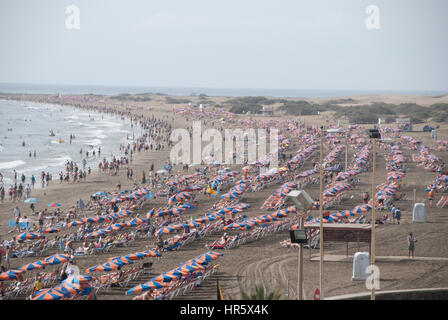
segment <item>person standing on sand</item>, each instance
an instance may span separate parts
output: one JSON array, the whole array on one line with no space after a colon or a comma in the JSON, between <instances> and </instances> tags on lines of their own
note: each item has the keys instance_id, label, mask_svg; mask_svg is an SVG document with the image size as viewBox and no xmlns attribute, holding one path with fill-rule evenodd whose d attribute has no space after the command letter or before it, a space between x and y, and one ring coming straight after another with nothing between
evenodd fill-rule
<instances>
[{"instance_id":1,"label":"person standing on sand","mask_svg":"<svg viewBox=\"0 0 448 320\"><path fill-rule=\"evenodd\" d=\"M0 186L0 203L2 204L4 202L5 194L5 190L3 186Z\"/></svg>"},{"instance_id":2,"label":"person standing on sand","mask_svg":"<svg viewBox=\"0 0 448 320\"><path fill-rule=\"evenodd\" d=\"M32 175L31 180L31 185L34 190L34 186L36 182L36 179L34 175Z\"/></svg>"},{"instance_id":3,"label":"person standing on sand","mask_svg":"<svg viewBox=\"0 0 448 320\"><path fill-rule=\"evenodd\" d=\"M8 271L10 268L10 259L12 251L12 248L10 246L6 246L5 259L5 260L7 267Z\"/></svg>"},{"instance_id":4,"label":"person standing on sand","mask_svg":"<svg viewBox=\"0 0 448 320\"><path fill-rule=\"evenodd\" d=\"M415 246L415 244L417 241L413 235L412 231L409 235L408 240L408 258L410 258L412 253L412 258L414 258Z\"/></svg>"},{"instance_id":5,"label":"person standing on sand","mask_svg":"<svg viewBox=\"0 0 448 320\"><path fill-rule=\"evenodd\" d=\"M142 178L141 182L142 184L146 184L146 177L144 169L142 172Z\"/></svg>"},{"instance_id":6,"label":"person standing on sand","mask_svg":"<svg viewBox=\"0 0 448 320\"><path fill-rule=\"evenodd\" d=\"M31 188L29 184L27 184L25 188L25 191L26 199L30 198L31 192Z\"/></svg>"}]
</instances>

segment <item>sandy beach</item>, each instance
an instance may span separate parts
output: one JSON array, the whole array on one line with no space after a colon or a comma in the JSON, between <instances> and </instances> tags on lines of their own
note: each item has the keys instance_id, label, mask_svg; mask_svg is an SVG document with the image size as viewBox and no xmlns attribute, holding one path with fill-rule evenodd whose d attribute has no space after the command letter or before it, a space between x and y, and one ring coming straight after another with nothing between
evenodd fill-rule
<instances>
[{"instance_id":1,"label":"sandy beach","mask_svg":"<svg viewBox=\"0 0 448 320\"><path fill-rule=\"evenodd\" d=\"M400 224L386 223L377 226L376 241L377 264L380 269L381 290L392 290L448 287L448 247L444 245L448 240L448 212L446 208L428 208L426 187L434 182L436 174L415 165L412 159L413 150L403 148L407 171L399 192L405 196L394 203L401 208L402 218ZM267 291L280 290L283 299L295 299L297 279L297 250L280 246L280 242L289 238L288 230L227 250L217 250L225 254L215 262L219 265L218 272L206 280L195 290L176 299L216 299L216 279L220 280L224 298L241 299L240 290L251 291L255 284L264 286ZM74 205L79 198L86 200L97 191L115 192L117 183L121 182L123 190L133 189L135 183L139 184L142 171L148 172L150 165L154 164L156 170L161 170L169 157L170 148L160 151L142 151L136 153L130 166L133 170L135 181L128 180L124 169L116 176L94 171L84 182L60 184L55 178L45 189L33 190L32 195L40 200L37 209L44 209L47 203L54 201L60 203L63 211ZM191 122L172 110L188 107L188 104L168 104L164 96L150 95L151 102L126 101L122 103L107 96L87 96L80 99L74 96L68 97L60 104L87 105L100 109L104 105L139 116L160 118L166 115L174 128L185 128L191 126ZM325 255L323 297L368 292L363 281L351 281L353 255L358 249L357 244L351 243L349 249L350 258L346 258L346 246L340 243L324 243ZM98 299L133 299L124 293L131 288L151 278L207 251L205 245L221 238L222 231L196 240L175 251L163 253L161 258L152 259L153 267L150 274L143 275L129 282L126 287L111 288L98 294ZM153 248L154 238L138 239L128 247L115 247L105 254L76 257L76 263L80 270L105 262L108 258ZM413 102L425 106L441 102L448 103L448 96L441 97L377 95L348 97L362 104L378 101L389 103ZM314 290L319 286L319 249L312 249L312 260L306 248L304 270L304 299L312 299ZM350 209L362 202L362 192L371 191L371 170L359 174L360 183L355 189L346 191L347 197L330 211ZM251 218L267 212L259 208L267 198L279 187L280 183L256 192L246 192L240 200L252 206L244 214ZM16 204L7 199L0 207L0 240L10 239L19 233L10 231L8 221L13 219L13 210ZM203 216L211 206L221 200L197 193L198 207L184 213L183 218ZM414 188L416 192L415 202L427 203L427 223L412 223L412 212ZM6 98L46 103L58 101L54 95L12 95L1 94L0 98ZM337 122L329 111L319 116L301 116L301 120L308 125L326 125ZM142 217L149 209L166 206L166 198L159 198L147 200L137 212ZM420 140L425 144L435 146L429 134L421 132L422 124L414 125L414 132L404 133ZM385 160L380 151L377 157L376 182L381 185L386 176ZM418 240L415 259L407 259L407 237L412 231ZM273 117L235 115L235 119L287 119L291 117L276 111ZM11 258L11 270L39 259L35 257ZM301 166L300 171L313 169L313 162L319 162L319 149ZM438 139L448 139L448 123L439 123ZM319 197L319 184L311 184L304 189L315 199ZM23 215L31 214L29 205L22 202L18 203ZM447 151L434 150L433 153L447 162ZM220 104L228 97L207 97L207 100ZM286 151L286 156L295 155L299 145L295 145ZM200 103L199 97L174 97L178 99L188 99ZM369 251L368 244L360 244L360 251ZM180 166L175 166L174 173L184 174ZM349 160L357 152L349 149ZM45 257L59 251L54 250L46 253ZM314 102L322 102L322 99L307 99ZM348 128L348 121L343 121L343 127ZM325 156L330 151L327 147L323 150ZM240 231L228 231L231 236ZM442 194L437 193L435 204ZM242 166L231 166L240 171ZM187 173L194 173L191 167ZM15 299L25 299L24 295ZM343 156L338 160L343 163Z\"/></svg>"}]
</instances>

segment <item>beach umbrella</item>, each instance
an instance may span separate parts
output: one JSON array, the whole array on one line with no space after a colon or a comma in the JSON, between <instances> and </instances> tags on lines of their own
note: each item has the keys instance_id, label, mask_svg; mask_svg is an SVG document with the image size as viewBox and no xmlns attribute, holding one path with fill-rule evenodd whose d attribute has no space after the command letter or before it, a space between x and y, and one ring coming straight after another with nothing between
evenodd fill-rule
<instances>
[{"instance_id":1,"label":"beach umbrella","mask_svg":"<svg viewBox=\"0 0 448 320\"><path fill-rule=\"evenodd\" d=\"M36 239L40 239L45 237L41 235L36 233L28 232L24 232L15 237L18 240Z\"/></svg>"},{"instance_id":2,"label":"beach umbrella","mask_svg":"<svg viewBox=\"0 0 448 320\"><path fill-rule=\"evenodd\" d=\"M225 199L228 200L237 198L238 197L234 194L230 194L228 193L221 196L224 200Z\"/></svg>"},{"instance_id":3,"label":"beach umbrella","mask_svg":"<svg viewBox=\"0 0 448 320\"><path fill-rule=\"evenodd\" d=\"M204 268L206 267L202 266L202 263L206 264L208 262L202 261L198 262L196 259L192 259L182 264L179 271L182 272L190 272L188 273L194 272L200 270L202 271L206 269Z\"/></svg>"},{"instance_id":4,"label":"beach umbrella","mask_svg":"<svg viewBox=\"0 0 448 320\"><path fill-rule=\"evenodd\" d=\"M224 254L217 251L209 251L208 254L216 256L224 256Z\"/></svg>"},{"instance_id":5,"label":"beach umbrella","mask_svg":"<svg viewBox=\"0 0 448 320\"><path fill-rule=\"evenodd\" d=\"M17 276L23 273L23 271L21 270L15 270L13 269L0 273L0 281L10 280L17 279Z\"/></svg>"},{"instance_id":6,"label":"beach umbrella","mask_svg":"<svg viewBox=\"0 0 448 320\"><path fill-rule=\"evenodd\" d=\"M86 270L87 273L96 272L101 272L117 270L118 269L124 265L126 264L124 263L119 261L113 260L115 261L109 261L103 264L99 265L96 266Z\"/></svg>"},{"instance_id":7,"label":"beach umbrella","mask_svg":"<svg viewBox=\"0 0 448 320\"><path fill-rule=\"evenodd\" d=\"M106 218L102 216L93 216L95 217L89 218L89 222L96 222L94 223L102 222L106 220Z\"/></svg>"},{"instance_id":8,"label":"beach umbrella","mask_svg":"<svg viewBox=\"0 0 448 320\"><path fill-rule=\"evenodd\" d=\"M38 203L41 201L36 198L29 198L27 199L23 202L28 203Z\"/></svg>"},{"instance_id":9,"label":"beach umbrella","mask_svg":"<svg viewBox=\"0 0 448 320\"><path fill-rule=\"evenodd\" d=\"M193 191L199 191L203 189L203 187L199 185L193 185L190 189Z\"/></svg>"},{"instance_id":10,"label":"beach umbrella","mask_svg":"<svg viewBox=\"0 0 448 320\"><path fill-rule=\"evenodd\" d=\"M197 257L198 260L208 261L207 262L213 261L219 258L220 257L209 253L208 251L207 253L205 253Z\"/></svg>"},{"instance_id":11,"label":"beach umbrella","mask_svg":"<svg viewBox=\"0 0 448 320\"><path fill-rule=\"evenodd\" d=\"M335 193L338 191L334 190L326 190L323 194L323 195L328 197L333 196L335 196Z\"/></svg>"},{"instance_id":12,"label":"beach umbrella","mask_svg":"<svg viewBox=\"0 0 448 320\"><path fill-rule=\"evenodd\" d=\"M193 209L196 207L191 204L186 203L188 204L183 204L178 207L189 209Z\"/></svg>"},{"instance_id":13,"label":"beach umbrella","mask_svg":"<svg viewBox=\"0 0 448 320\"><path fill-rule=\"evenodd\" d=\"M104 265L96 265L96 266L86 269L86 273L97 272L112 271L112 268L108 268L103 266Z\"/></svg>"},{"instance_id":14,"label":"beach umbrella","mask_svg":"<svg viewBox=\"0 0 448 320\"><path fill-rule=\"evenodd\" d=\"M164 209L166 210L162 210L156 213L155 216L157 217L161 217L163 216L171 213L171 209Z\"/></svg>"},{"instance_id":15,"label":"beach umbrella","mask_svg":"<svg viewBox=\"0 0 448 320\"><path fill-rule=\"evenodd\" d=\"M276 221L277 219L271 215L265 215L261 216L261 218L266 220L269 221Z\"/></svg>"},{"instance_id":16,"label":"beach umbrella","mask_svg":"<svg viewBox=\"0 0 448 320\"><path fill-rule=\"evenodd\" d=\"M111 260L113 262L119 264L127 265L135 263L131 260L133 259L129 259L123 256L124 257L117 257Z\"/></svg>"},{"instance_id":17,"label":"beach umbrella","mask_svg":"<svg viewBox=\"0 0 448 320\"><path fill-rule=\"evenodd\" d=\"M179 271L175 269L171 270L167 272L166 271L166 275L173 277L177 278L175 279L177 280L181 278L182 277L182 273Z\"/></svg>"},{"instance_id":18,"label":"beach umbrella","mask_svg":"<svg viewBox=\"0 0 448 320\"><path fill-rule=\"evenodd\" d=\"M126 294L127 295L137 294L142 292L154 289L159 289L164 287L166 285L153 281L149 281L149 282L142 284L139 285L127 291Z\"/></svg>"},{"instance_id":19,"label":"beach umbrella","mask_svg":"<svg viewBox=\"0 0 448 320\"><path fill-rule=\"evenodd\" d=\"M174 232L177 230L171 227L164 227L162 228L161 228L154 234L158 236L164 234L168 234L172 232Z\"/></svg>"},{"instance_id":20,"label":"beach umbrella","mask_svg":"<svg viewBox=\"0 0 448 320\"><path fill-rule=\"evenodd\" d=\"M56 228L48 227L50 228L47 228L41 231L41 233L47 234L50 233L56 233L60 231L60 229Z\"/></svg>"},{"instance_id":21,"label":"beach umbrella","mask_svg":"<svg viewBox=\"0 0 448 320\"><path fill-rule=\"evenodd\" d=\"M128 210L121 210L116 213L116 214L121 217L126 217L134 213L132 212L134 211Z\"/></svg>"},{"instance_id":22,"label":"beach umbrella","mask_svg":"<svg viewBox=\"0 0 448 320\"><path fill-rule=\"evenodd\" d=\"M18 270L23 271L28 271L37 269L41 269L45 268L45 265L48 264L41 261L36 261L38 262L33 262L25 265L19 268Z\"/></svg>"},{"instance_id":23,"label":"beach umbrella","mask_svg":"<svg viewBox=\"0 0 448 320\"><path fill-rule=\"evenodd\" d=\"M177 277L168 275L165 273L163 273L158 276L154 278L153 279L153 280L158 282L159 283L168 283L172 281L173 280L177 280Z\"/></svg>"},{"instance_id":24,"label":"beach umbrella","mask_svg":"<svg viewBox=\"0 0 448 320\"><path fill-rule=\"evenodd\" d=\"M52 289L54 289L64 294L66 298L71 298L75 295L81 290L81 286L78 284L71 283L67 282L63 282L57 286Z\"/></svg>"},{"instance_id":25,"label":"beach umbrella","mask_svg":"<svg viewBox=\"0 0 448 320\"><path fill-rule=\"evenodd\" d=\"M161 255L161 254L152 250L148 250L141 252L148 256L155 257L160 257Z\"/></svg>"},{"instance_id":26,"label":"beach umbrella","mask_svg":"<svg viewBox=\"0 0 448 320\"><path fill-rule=\"evenodd\" d=\"M160 289L165 287L166 285L166 283L162 283L152 280L150 281L149 281L143 284L146 286L150 287L150 289Z\"/></svg>"},{"instance_id":27,"label":"beach umbrella","mask_svg":"<svg viewBox=\"0 0 448 320\"><path fill-rule=\"evenodd\" d=\"M85 224L85 222L81 220L76 220L78 221L73 221L67 224L67 227L77 226Z\"/></svg>"},{"instance_id":28,"label":"beach umbrella","mask_svg":"<svg viewBox=\"0 0 448 320\"><path fill-rule=\"evenodd\" d=\"M52 202L48 204L48 207L60 207L61 205L61 204L54 202Z\"/></svg>"},{"instance_id":29,"label":"beach umbrella","mask_svg":"<svg viewBox=\"0 0 448 320\"><path fill-rule=\"evenodd\" d=\"M191 221L191 222L184 224L182 224L183 229L184 228L188 228L186 227L192 228L197 227L201 225L202 224L196 221Z\"/></svg>"},{"instance_id":30,"label":"beach umbrella","mask_svg":"<svg viewBox=\"0 0 448 320\"><path fill-rule=\"evenodd\" d=\"M145 258L147 255L141 252L135 252L137 253L128 254L122 257L129 260L139 260Z\"/></svg>"},{"instance_id":31,"label":"beach umbrella","mask_svg":"<svg viewBox=\"0 0 448 320\"><path fill-rule=\"evenodd\" d=\"M155 208L152 209L146 213L146 218L148 222L152 217L155 211Z\"/></svg>"},{"instance_id":32,"label":"beach umbrella","mask_svg":"<svg viewBox=\"0 0 448 320\"><path fill-rule=\"evenodd\" d=\"M181 214L186 211L186 208L175 207L173 208L169 211L170 213L178 215Z\"/></svg>"},{"instance_id":33,"label":"beach umbrella","mask_svg":"<svg viewBox=\"0 0 448 320\"><path fill-rule=\"evenodd\" d=\"M352 215L350 211L348 210L346 210L344 211L337 213L343 216L346 217L347 217L351 215Z\"/></svg>"},{"instance_id":34,"label":"beach umbrella","mask_svg":"<svg viewBox=\"0 0 448 320\"><path fill-rule=\"evenodd\" d=\"M84 236L87 240L87 238L91 238L101 236L105 236L103 235L108 234L106 233L108 232L103 229L99 229L101 230L97 230L90 233Z\"/></svg>"},{"instance_id":35,"label":"beach umbrella","mask_svg":"<svg viewBox=\"0 0 448 320\"><path fill-rule=\"evenodd\" d=\"M176 195L175 194L175 199L178 200L182 200L187 199L192 197L192 193L188 192L181 192Z\"/></svg>"},{"instance_id":36,"label":"beach umbrella","mask_svg":"<svg viewBox=\"0 0 448 320\"><path fill-rule=\"evenodd\" d=\"M115 231L120 231L123 227L122 228L121 224L117 223L116 224L108 226L108 227L103 230L109 233Z\"/></svg>"},{"instance_id":37,"label":"beach umbrella","mask_svg":"<svg viewBox=\"0 0 448 320\"><path fill-rule=\"evenodd\" d=\"M127 228L128 227L135 226L145 223L146 223L146 220L144 220L140 218L135 218L126 223Z\"/></svg>"},{"instance_id":38,"label":"beach umbrella","mask_svg":"<svg viewBox=\"0 0 448 320\"><path fill-rule=\"evenodd\" d=\"M205 261L201 261L196 259L191 259L189 262L188 260L186 264L194 268L196 269L194 270L205 270L205 267L201 264L206 264L209 262Z\"/></svg>"},{"instance_id":39,"label":"beach umbrella","mask_svg":"<svg viewBox=\"0 0 448 320\"><path fill-rule=\"evenodd\" d=\"M178 272L182 273L184 276L197 271L198 270L199 270L198 268L191 266L187 264L184 264L178 268L174 269Z\"/></svg>"},{"instance_id":40,"label":"beach umbrella","mask_svg":"<svg viewBox=\"0 0 448 320\"><path fill-rule=\"evenodd\" d=\"M44 259L44 261L51 265L59 264L65 262L69 260L70 256L65 254L55 254Z\"/></svg>"},{"instance_id":41,"label":"beach umbrella","mask_svg":"<svg viewBox=\"0 0 448 320\"><path fill-rule=\"evenodd\" d=\"M233 208L231 207L226 207L228 208L223 208L218 211L218 213L229 213L233 211Z\"/></svg>"},{"instance_id":42,"label":"beach umbrella","mask_svg":"<svg viewBox=\"0 0 448 320\"><path fill-rule=\"evenodd\" d=\"M34 300L60 300L64 298L65 296L66 295L62 292L58 290L51 288L50 289L46 289L38 291L36 295L31 299Z\"/></svg>"},{"instance_id":43,"label":"beach umbrella","mask_svg":"<svg viewBox=\"0 0 448 320\"><path fill-rule=\"evenodd\" d=\"M294 206L290 206L290 207L285 208L287 209L280 209L283 210L288 213L295 213L297 212L297 208Z\"/></svg>"},{"instance_id":44,"label":"beach umbrella","mask_svg":"<svg viewBox=\"0 0 448 320\"><path fill-rule=\"evenodd\" d=\"M141 284L134 287L126 292L126 295L131 295L140 293L144 291L147 291L152 289L153 288L149 286L144 284Z\"/></svg>"},{"instance_id":45,"label":"beach umbrella","mask_svg":"<svg viewBox=\"0 0 448 320\"><path fill-rule=\"evenodd\" d=\"M178 273L179 273L183 276L186 276L192 272L196 271L195 270L192 266L191 269L191 270L186 269L188 268L179 267L173 270Z\"/></svg>"},{"instance_id":46,"label":"beach umbrella","mask_svg":"<svg viewBox=\"0 0 448 320\"><path fill-rule=\"evenodd\" d=\"M107 194L107 193L103 191L99 191L95 193L95 195L100 196L106 196Z\"/></svg>"},{"instance_id":47,"label":"beach umbrella","mask_svg":"<svg viewBox=\"0 0 448 320\"><path fill-rule=\"evenodd\" d=\"M296 179L299 178L307 177L314 174L318 173L318 170L312 169L314 170L308 170L301 173L295 176Z\"/></svg>"},{"instance_id":48,"label":"beach umbrella","mask_svg":"<svg viewBox=\"0 0 448 320\"><path fill-rule=\"evenodd\" d=\"M94 277L87 275L76 275L78 276L70 277L63 281L65 283L76 284L87 283L95 279L94 278Z\"/></svg>"}]
</instances>

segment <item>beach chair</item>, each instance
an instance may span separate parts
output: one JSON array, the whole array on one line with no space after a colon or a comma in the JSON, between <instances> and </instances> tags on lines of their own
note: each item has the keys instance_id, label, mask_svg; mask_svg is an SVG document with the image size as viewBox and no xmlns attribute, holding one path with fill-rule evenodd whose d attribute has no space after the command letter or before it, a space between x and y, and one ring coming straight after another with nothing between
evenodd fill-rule
<instances>
[{"instance_id":1,"label":"beach chair","mask_svg":"<svg viewBox=\"0 0 448 320\"><path fill-rule=\"evenodd\" d=\"M104 247L94 249L95 253L105 253L109 251L110 244L111 243L107 242L102 246Z\"/></svg>"},{"instance_id":2,"label":"beach chair","mask_svg":"<svg viewBox=\"0 0 448 320\"><path fill-rule=\"evenodd\" d=\"M436 206L439 208L443 208L448 207L448 196L442 196L440 200L437 202Z\"/></svg>"}]
</instances>

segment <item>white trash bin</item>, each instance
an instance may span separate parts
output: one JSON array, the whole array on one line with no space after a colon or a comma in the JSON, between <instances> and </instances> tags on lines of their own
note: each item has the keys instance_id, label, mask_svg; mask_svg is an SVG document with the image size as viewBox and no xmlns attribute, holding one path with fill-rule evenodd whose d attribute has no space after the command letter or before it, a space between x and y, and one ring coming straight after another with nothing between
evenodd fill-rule
<instances>
[{"instance_id":1,"label":"white trash bin","mask_svg":"<svg viewBox=\"0 0 448 320\"><path fill-rule=\"evenodd\" d=\"M415 203L413 210L413 222L427 222L426 207L425 203Z\"/></svg>"},{"instance_id":2,"label":"white trash bin","mask_svg":"<svg viewBox=\"0 0 448 320\"><path fill-rule=\"evenodd\" d=\"M353 271L352 280L366 280L369 275L366 272L367 267L370 265L370 256L368 252L357 252L354 254L353 263Z\"/></svg>"}]
</instances>

